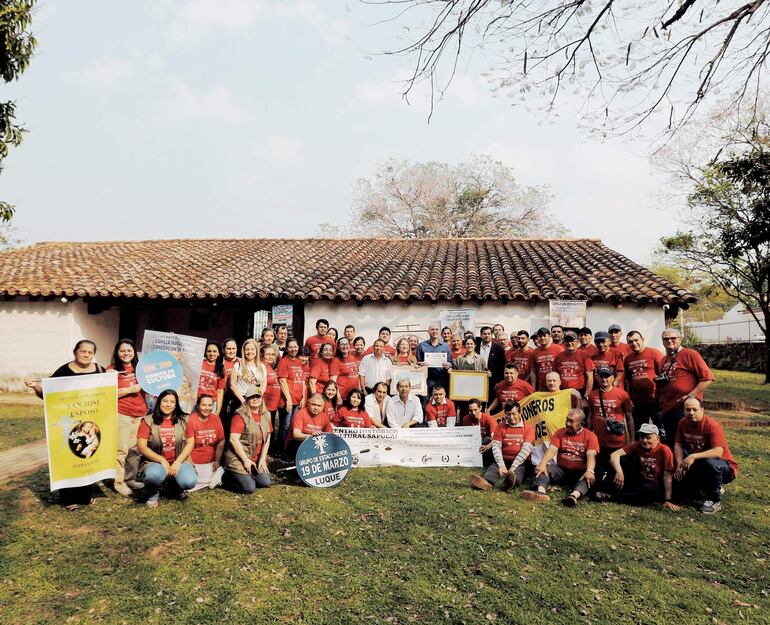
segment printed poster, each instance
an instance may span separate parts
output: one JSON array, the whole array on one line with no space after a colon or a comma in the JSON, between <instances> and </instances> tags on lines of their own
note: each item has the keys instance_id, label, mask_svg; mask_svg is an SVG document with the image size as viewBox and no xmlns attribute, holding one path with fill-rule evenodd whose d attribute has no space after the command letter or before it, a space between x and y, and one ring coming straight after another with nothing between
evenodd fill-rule
<instances>
[{"instance_id":1,"label":"printed poster","mask_svg":"<svg viewBox=\"0 0 770 625\"><path fill-rule=\"evenodd\" d=\"M426 396L428 391L427 382L427 366L394 365L392 369L392 375L390 389L391 395L398 395L397 388L398 382L403 379L409 379L411 386L411 394L415 395Z\"/></svg>"},{"instance_id":2,"label":"printed poster","mask_svg":"<svg viewBox=\"0 0 770 625\"><path fill-rule=\"evenodd\" d=\"M100 480L116 478L117 438L117 371L108 373L57 378L42 379L47 448L51 490L89 485Z\"/></svg>"},{"instance_id":3,"label":"printed poster","mask_svg":"<svg viewBox=\"0 0 770 625\"><path fill-rule=\"evenodd\" d=\"M386 429L372 428L334 428L334 433L347 442L353 455L353 467L397 466L422 468L429 467L463 466L468 467L482 467L482 458L479 452L481 438L479 425L471 427Z\"/></svg>"},{"instance_id":4,"label":"printed poster","mask_svg":"<svg viewBox=\"0 0 770 625\"><path fill-rule=\"evenodd\" d=\"M272 326L281 325L286 325L290 327L292 326L293 318L293 305L289 304L290 305L277 305L272 307Z\"/></svg>"},{"instance_id":5,"label":"printed poster","mask_svg":"<svg viewBox=\"0 0 770 625\"><path fill-rule=\"evenodd\" d=\"M578 329L586 326L587 303L583 300L553 300L549 300L550 325L560 325L566 328L571 328Z\"/></svg>"},{"instance_id":6,"label":"printed poster","mask_svg":"<svg viewBox=\"0 0 770 625\"><path fill-rule=\"evenodd\" d=\"M440 328L447 327L451 329L453 335L458 334L462 335L465 331L469 330L475 333L475 317L476 309L448 309L440 311Z\"/></svg>"},{"instance_id":7,"label":"printed poster","mask_svg":"<svg viewBox=\"0 0 770 625\"><path fill-rule=\"evenodd\" d=\"M206 339L202 338L156 331L146 330L143 337L142 348L142 353L158 351L164 351L169 353L178 361L182 368L182 380L177 390L182 410L187 413L192 412L196 402L198 385L202 362L204 358Z\"/></svg>"}]
</instances>

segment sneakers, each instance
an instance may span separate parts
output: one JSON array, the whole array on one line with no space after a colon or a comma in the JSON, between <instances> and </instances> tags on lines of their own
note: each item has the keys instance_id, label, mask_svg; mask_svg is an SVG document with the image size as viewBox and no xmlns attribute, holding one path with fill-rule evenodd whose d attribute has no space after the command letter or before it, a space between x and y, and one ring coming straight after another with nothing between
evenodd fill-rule
<instances>
[{"instance_id":1,"label":"sneakers","mask_svg":"<svg viewBox=\"0 0 770 625\"><path fill-rule=\"evenodd\" d=\"M224 472L224 469L221 465L213 474L208 485L208 489L213 489L221 485Z\"/></svg>"},{"instance_id":2,"label":"sneakers","mask_svg":"<svg viewBox=\"0 0 770 625\"><path fill-rule=\"evenodd\" d=\"M527 500L540 503L550 501L550 496L544 493L532 490L526 490L521 493L521 497Z\"/></svg>"},{"instance_id":3,"label":"sneakers","mask_svg":"<svg viewBox=\"0 0 770 625\"><path fill-rule=\"evenodd\" d=\"M562 504L567 507L572 508L576 507L577 505L577 499L576 497L572 495L568 495L562 499Z\"/></svg>"},{"instance_id":4,"label":"sneakers","mask_svg":"<svg viewBox=\"0 0 770 625\"><path fill-rule=\"evenodd\" d=\"M135 491L138 490L142 490L145 486L143 482L141 482L133 480L127 480L123 483L131 489Z\"/></svg>"},{"instance_id":5,"label":"sneakers","mask_svg":"<svg viewBox=\"0 0 770 625\"><path fill-rule=\"evenodd\" d=\"M612 497L612 495L608 493L607 493L599 491L595 492L593 496L594 500L601 502L604 502L611 501Z\"/></svg>"},{"instance_id":6,"label":"sneakers","mask_svg":"<svg viewBox=\"0 0 770 625\"><path fill-rule=\"evenodd\" d=\"M129 486L125 483L115 481L113 487L116 492L124 497L130 497L133 492Z\"/></svg>"},{"instance_id":7,"label":"sneakers","mask_svg":"<svg viewBox=\"0 0 770 625\"><path fill-rule=\"evenodd\" d=\"M472 487L479 490L484 491L491 491L494 487L492 485L479 475L470 475L469 481Z\"/></svg>"},{"instance_id":8,"label":"sneakers","mask_svg":"<svg viewBox=\"0 0 770 625\"><path fill-rule=\"evenodd\" d=\"M706 514L712 514L718 512L721 508L721 503L718 501L705 500L699 509L700 512Z\"/></svg>"},{"instance_id":9,"label":"sneakers","mask_svg":"<svg viewBox=\"0 0 770 625\"><path fill-rule=\"evenodd\" d=\"M155 494L148 498L145 504L148 508L157 508L159 504L159 494Z\"/></svg>"}]
</instances>

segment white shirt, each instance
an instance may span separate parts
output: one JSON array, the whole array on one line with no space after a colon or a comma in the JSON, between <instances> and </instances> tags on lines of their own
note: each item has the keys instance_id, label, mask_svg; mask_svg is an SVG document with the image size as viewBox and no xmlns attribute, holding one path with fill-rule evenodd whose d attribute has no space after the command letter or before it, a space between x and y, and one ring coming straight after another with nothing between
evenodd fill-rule
<instances>
[{"instance_id":1,"label":"white shirt","mask_svg":"<svg viewBox=\"0 0 770 625\"><path fill-rule=\"evenodd\" d=\"M387 426L391 428L399 428L412 420L420 424L423 420L423 414L420 400L415 396L410 395L405 404L398 395L391 397L386 409Z\"/></svg>"},{"instance_id":2,"label":"white shirt","mask_svg":"<svg viewBox=\"0 0 770 625\"><path fill-rule=\"evenodd\" d=\"M480 345L480 349L479 354L484 362L484 367L487 367L492 343L490 342L487 346L482 342Z\"/></svg>"},{"instance_id":3,"label":"white shirt","mask_svg":"<svg viewBox=\"0 0 770 625\"><path fill-rule=\"evenodd\" d=\"M358 372L364 379L364 387L373 388L379 382L388 382L392 377L392 362L385 354L379 360L372 354L364 356L360 363Z\"/></svg>"},{"instance_id":4,"label":"white shirt","mask_svg":"<svg viewBox=\"0 0 770 625\"><path fill-rule=\"evenodd\" d=\"M383 401L383 409L381 413L380 407L374 394L368 394L364 400L364 409L369 417L377 420L384 424L385 420L385 415L388 406L391 400L390 396L386 395Z\"/></svg>"}]
</instances>

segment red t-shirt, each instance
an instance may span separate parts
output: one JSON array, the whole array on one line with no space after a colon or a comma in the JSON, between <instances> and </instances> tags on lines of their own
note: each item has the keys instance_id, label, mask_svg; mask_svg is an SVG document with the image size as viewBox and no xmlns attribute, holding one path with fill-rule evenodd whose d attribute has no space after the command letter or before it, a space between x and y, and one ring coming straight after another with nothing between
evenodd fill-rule
<instances>
[{"instance_id":1,"label":"red t-shirt","mask_svg":"<svg viewBox=\"0 0 770 625\"><path fill-rule=\"evenodd\" d=\"M305 343L305 347L309 348L311 351L310 359L312 364L317 359L322 346L325 344L329 344L333 346L336 352L336 343L333 338L327 335L320 337L317 335L313 335L308 338Z\"/></svg>"},{"instance_id":2,"label":"red t-shirt","mask_svg":"<svg viewBox=\"0 0 770 625\"><path fill-rule=\"evenodd\" d=\"M620 353L624 360L628 355L632 353L632 351L628 344L620 341L617 345L610 343L610 347Z\"/></svg>"},{"instance_id":3,"label":"red t-shirt","mask_svg":"<svg viewBox=\"0 0 770 625\"><path fill-rule=\"evenodd\" d=\"M457 414L454 402L451 400L446 400L445 403L437 405L432 399L426 406L425 413L426 417L426 421L435 421L438 427L446 427L447 418L452 417L457 417Z\"/></svg>"},{"instance_id":4,"label":"red t-shirt","mask_svg":"<svg viewBox=\"0 0 770 625\"><path fill-rule=\"evenodd\" d=\"M211 396L216 402L217 396L217 391L225 389L225 378L218 375L215 372L216 363L211 363L207 360L203 360L198 385L197 396L206 395Z\"/></svg>"},{"instance_id":5,"label":"red t-shirt","mask_svg":"<svg viewBox=\"0 0 770 625\"><path fill-rule=\"evenodd\" d=\"M622 388L614 388L603 393L603 401L606 418L602 412L600 404L600 393L598 389L593 390L589 396L589 404L591 415L592 428L599 440L601 447L616 449L623 447L626 443L626 434L611 434L606 427L606 419L612 419L625 423L625 413L633 411L633 405L628 394Z\"/></svg>"},{"instance_id":6,"label":"red t-shirt","mask_svg":"<svg viewBox=\"0 0 770 625\"><path fill-rule=\"evenodd\" d=\"M584 346L580 345L577 349L577 351L581 351L586 353L590 357L593 359L598 353L597 347L593 344L589 344L588 346Z\"/></svg>"},{"instance_id":7,"label":"red t-shirt","mask_svg":"<svg viewBox=\"0 0 770 625\"><path fill-rule=\"evenodd\" d=\"M606 367L612 370L615 377L615 382L616 386L623 387L624 363L623 358L621 354L612 348L608 348L604 354L600 354L597 349L597 353L591 357L597 371L600 367ZM594 388L598 388L598 373L594 380Z\"/></svg>"},{"instance_id":8,"label":"red t-shirt","mask_svg":"<svg viewBox=\"0 0 770 625\"><path fill-rule=\"evenodd\" d=\"M228 359L224 359L223 362L225 374L225 378L229 380L230 375L233 368L239 360L235 358L231 361L226 360Z\"/></svg>"},{"instance_id":9,"label":"red t-shirt","mask_svg":"<svg viewBox=\"0 0 770 625\"><path fill-rule=\"evenodd\" d=\"M460 356L465 352L464 348L460 348L456 351L451 348L451 346L450 345L451 358L453 361Z\"/></svg>"},{"instance_id":10,"label":"red t-shirt","mask_svg":"<svg viewBox=\"0 0 770 625\"><path fill-rule=\"evenodd\" d=\"M330 374L337 377L337 384L340 395L343 399L347 398L348 394L351 390L360 388L360 384L358 372L360 360L354 356L350 354L342 359L337 357L332 362L330 368Z\"/></svg>"},{"instance_id":11,"label":"red t-shirt","mask_svg":"<svg viewBox=\"0 0 770 625\"><path fill-rule=\"evenodd\" d=\"M290 432L288 440L293 440L293 430L297 429L306 434L312 434L311 426L319 427L324 432L332 432L333 429L326 412L322 411L318 416L313 417L306 408L297 411L292 418Z\"/></svg>"},{"instance_id":12,"label":"red t-shirt","mask_svg":"<svg viewBox=\"0 0 770 625\"><path fill-rule=\"evenodd\" d=\"M672 363L672 356L667 354L661 367L662 372L669 374L669 382L657 388L661 410L664 414L674 408L681 397L691 392L700 381L707 380L714 380L714 376L703 359L697 351L687 348L681 348ZM702 394L697 397L702 401Z\"/></svg>"},{"instance_id":13,"label":"red t-shirt","mask_svg":"<svg viewBox=\"0 0 770 625\"><path fill-rule=\"evenodd\" d=\"M509 401L520 401L534 392L534 390L530 384L521 378L518 378L509 384L504 380L497 383L494 388L495 395L501 407L504 407L505 403Z\"/></svg>"},{"instance_id":14,"label":"red t-shirt","mask_svg":"<svg viewBox=\"0 0 770 625\"><path fill-rule=\"evenodd\" d=\"M639 353L632 352L624 358L625 378L628 383L631 397L635 404L649 404L654 402L655 396L655 385L654 378L656 374L660 372L663 359L661 352L651 347L647 347Z\"/></svg>"},{"instance_id":15,"label":"red t-shirt","mask_svg":"<svg viewBox=\"0 0 770 625\"><path fill-rule=\"evenodd\" d=\"M584 471L587 467L587 452L592 450L599 453L599 442L596 435L586 428L582 428L576 435L568 435L565 428L561 428L554 433L550 440L550 444L558 448L557 461L557 465L567 470Z\"/></svg>"},{"instance_id":16,"label":"red t-shirt","mask_svg":"<svg viewBox=\"0 0 770 625\"><path fill-rule=\"evenodd\" d=\"M303 397L306 377L309 372L307 366L302 364L299 358L292 358L285 356L279 362L277 372L279 379L286 379L292 401L295 404L299 404ZM281 403L285 405L285 399Z\"/></svg>"},{"instance_id":17,"label":"red t-shirt","mask_svg":"<svg viewBox=\"0 0 770 625\"><path fill-rule=\"evenodd\" d=\"M575 389L582 392L586 385L586 373L594 370L594 364L590 356L584 351L575 350L572 354L564 351L555 358L553 365L554 370L560 374L561 382L561 389Z\"/></svg>"},{"instance_id":18,"label":"red t-shirt","mask_svg":"<svg viewBox=\"0 0 770 625\"><path fill-rule=\"evenodd\" d=\"M279 406L282 394L278 380L278 372L270 365L266 363L263 363L267 372L265 389L263 393L263 401L267 410L271 412L275 411Z\"/></svg>"},{"instance_id":19,"label":"red t-shirt","mask_svg":"<svg viewBox=\"0 0 770 625\"><path fill-rule=\"evenodd\" d=\"M663 475L664 471L674 471L674 457L672 452L668 446L659 443L656 447L646 452L641 446L639 442L635 442L623 448L624 452L629 456L635 459L639 467L641 476L643 480L656 484L661 489L663 485Z\"/></svg>"},{"instance_id":20,"label":"red t-shirt","mask_svg":"<svg viewBox=\"0 0 770 625\"><path fill-rule=\"evenodd\" d=\"M338 417L340 427L355 428L371 428L372 424L369 416L365 410L353 410L343 407L337 411L337 419Z\"/></svg>"},{"instance_id":21,"label":"red t-shirt","mask_svg":"<svg viewBox=\"0 0 770 625\"><path fill-rule=\"evenodd\" d=\"M147 414L147 407L144 390L134 393L118 398L118 412L123 415L134 417L140 417ZM129 364L124 364L124 371L117 371L117 389L124 389L138 384L133 366ZM116 370L111 366L106 369L110 371Z\"/></svg>"},{"instance_id":22,"label":"red t-shirt","mask_svg":"<svg viewBox=\"0 0 770 625\"><path fill-rule=\"evenodd\" d=\"M215 457L215 449L219 441L224 440L224 430L220 419L218 415L213 413L204 421L197 412L193 412L188 419L186 431L186 438L195 438L195 446L191 453L191 459L194 464L204 464L213 462Z\"/></svg>"},{"instance_id":23,"label":"red t-shirt","mask_svg":"<svg viewBox=\"0 0 770 625\"><path fill-rule=\"evenodd\" d=\"M545 381L546 375L554 369L554 363L556 356L563 352L563 347L553 344L548 348L535 348L530 354L530 361L529 363L530 371L535 371L537 376L537 390L542 391L547 391Z\"/></svg>"},{"instance_id":24,"label":"red t-shirt","mask_svg":"<svg viewBox=\"0 0 770 625\"><path fill-rule=\"evenodd\" d=\"M231 422L230 431L231 435L234 433L240 435L245 429L245 422L242 416L236 413L232 418ZM260 438L250 459L254 462L257 462L263 446L263 440ZM252 419L260 423L262 419L262 413L252 413ZM272 421L269 427L269 431L273 432Z\"/></svg>"},{"instance_id":25,"label":"red t-shirt","mask_svg":"<svg viewBox=\"0 0 770 625\"><path fill-rule=\"evenodd\" d=\"M524 421L519 425L510 426L504 420L497 425L492 439L501 442L503 459L508 463L515 459L525 442L534 443L536 436L534 425L528 421Z\"/></svg>"},{"instance_id":26,"label":"red t-shirt","mask_svg":"<svg viewBox=\"0 0 770 625\"><path fill-rule=\"evenodd\" d=\"M486 413L481 413L480 421L478 421L470 414L465 415L463 418L463 426L474 426L479 425L482 439L489 437L491 438L494 434L498 425L497 420L493 417Z\"/></svg>"},{"instance_id":27,"label":"red t-shirt","mask_svg":"<svg viewBox=\"0 0 770 625\"><path fill-rule=\"evenodd\" d=\"M533 349L531 348L522 349L510 349L505 352L506 360L507 362L515 364L519 374L519 378L525 379L529 376L530 370L530 359Z\"/></svg>"},{"instance_id":28,"label":"red t-shirt","mask_svg":"<svg viewBox=\"0 0 770 625\"><path fill-rule=\"evenodd\" d=\"M335 425L339 425L337 411L333 403L326 399L324 406L324 412L327 416L331 424Z\"/></svg>"},{"instance_id":29,"label":"red t-shirt","mask_svg":"<svg viewBox=\"0 0 770 625\"><path fill-rule=\"evenodd\" d=\"M325 384L330 380L331 374L331 362L318 358L315 361L310 370L310 377L316 379L316 385L315 392L323 393Z\"/></svg>"},{"instance_id":30,"label":"red t-shirt","mask_svg":"<svg viewBox=\"0 0 770 625\"><path fill-rule=\"evenodd\" d=\"M160 424L160 436L163 446L162 455L169 463L173 463L176 457L175 427L171 419L167 418ZM151 429L143 419L139 426L137 434L137 439L141 439L150 440Z\"/></svg>"},{"instance_id":31,"label":"red t-shirt","mask_svg":"<svg viewBox=\"0 0 770 625\"><path fill-rule=\"evenodd\" d=\"M738 474L738 466L730 451L721 425L715 420L704 415L700 422L695 423L684 417L679 422L675 441L690 453L697 453L717 447L723 447L722 459L727 461L732 468L736 478Z\"/></svg>"}]
</instances>

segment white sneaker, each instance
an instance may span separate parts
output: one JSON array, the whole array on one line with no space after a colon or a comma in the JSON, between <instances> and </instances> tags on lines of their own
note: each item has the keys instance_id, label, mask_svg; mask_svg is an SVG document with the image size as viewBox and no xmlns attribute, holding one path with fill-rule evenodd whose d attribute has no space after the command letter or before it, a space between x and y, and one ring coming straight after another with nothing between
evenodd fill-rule
<instances>
[{"instance_id":1,"label":"white sneaker","mask_svg":"<svg viewBox=\"0 0 770 625\"><path fill-rule=\"evenodd\" d=\"M130 487L125 484L127 483L121 482L114 482L114 489L116 492L124 497L130 497L133 492Z\"/></svg>"},{"instance_id":2,"label":"white sneaker","mask_svg":"<svg viewBox=\"0 0 770 625\"><path fill-rule=\"evenodd\" d=\"M221 465L213 474L209 482L208 487L209 489L213 489L221 485L224 472L224 469Z\"/></svg>"},{"instance_id":3,"label":"white sneaker","mask_svg":"<svg viewBox=\"0 0 770 625\"><path fill-rule=\"evenodd\" d=\"M721 503L718 501L705 500L699 510L702 513L708 514L712 514L718 512L721 508Z\"/></svg>"}]
</instances>

